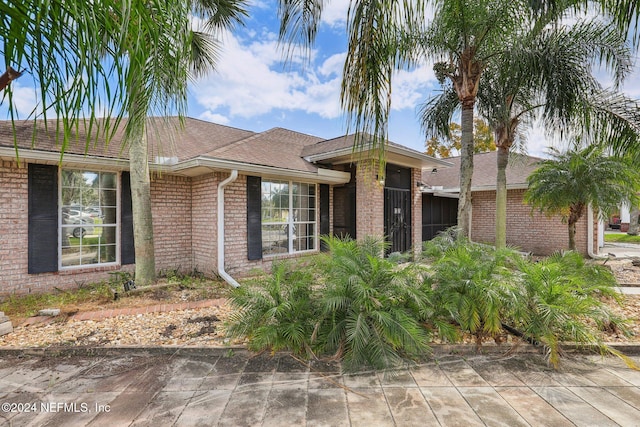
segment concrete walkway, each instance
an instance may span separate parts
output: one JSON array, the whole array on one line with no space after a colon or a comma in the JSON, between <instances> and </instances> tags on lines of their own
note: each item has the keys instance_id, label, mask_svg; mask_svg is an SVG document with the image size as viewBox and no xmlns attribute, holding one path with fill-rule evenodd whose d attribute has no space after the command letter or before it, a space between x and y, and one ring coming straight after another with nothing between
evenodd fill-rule
<instances>
[{"instance_id":1,"label":"concrete walkway","mask_svg":"<svg viewBox=\"0 0 640 427\"><path fill-rule=\"evenodd\" d=\"M340 364L330 363L303 364L286 354L253 356L243 350L217 349L93 349L82 355L53 355L0 352L0 424L10 426L373 426L640 426L640 372L628 369L616 358L573 356L565 362L560 372L550 369L539 354L519 354L514 357L437 355L427 363L395 372L380 373L368 372L352 375L342 374Z\"/></svg>"}]
</instances>

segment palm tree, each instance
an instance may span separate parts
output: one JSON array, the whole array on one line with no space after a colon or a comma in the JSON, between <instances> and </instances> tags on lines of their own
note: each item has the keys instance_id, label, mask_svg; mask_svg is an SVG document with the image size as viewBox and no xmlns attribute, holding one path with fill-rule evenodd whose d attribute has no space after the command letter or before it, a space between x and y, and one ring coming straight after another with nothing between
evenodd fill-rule
<instances>
[{"instance_id":1,"label":"palm tree","mask_svg":"<svg viewBox=\"0 0 640 427\"><path fill-rule=\"evenodd\" d=\"M640 188L640 171L624 159L604 155L603 150L594 145L582 149L576 146L564 153L552 150L553 158L539 162L539 167L528 178L529 187L525 194L525 202L549 215L560 215L567 222L569 239L569 250L575 250L576 224L590 204L604 218L623 201L627 200L633 205L640 201L637 192Z\"/></svg>"},{"instance_id":2,"label":"palm tree","mask_svg":"<svg viewBox=\"0 0 640 427\"><path fill-rule=\"evenodd\" d=\"M602 90L589 65L603 58L611 70L615 81L620 81L631 68L630 55L623 38L609 26L602 23L591 21L568 27L549 28L528 35L516 45L504 63L498 64L485 72L479 95L479 111L494 130L497 149L496 228L495 245L503 248L506 244L507 191L506 174L510 149L519 137L523 127L529 124L539 115L548 131L562 131L571 127L581 134L603 132L602 122L614 124L600 140L610 140L619 137L619 124L626 130L635 126L611 109L611 92ZM636 104L624 98L616 97L628 109L638 108ZM591 113L596 108L599 112L600 121L596 122Z\"/></svg>"},{"instance_id":3,"label":"palm tree","mask_svg":"<svg viewBox=\"0 0 640 427\"><path fill-rule=\"evenodd\" d=\"M3 81L5 92L1 101L7 101L9 114L13 123L18 116L11 87L8 83L19 76L29 74L33 77L40 104L30 115L34 118L45 118L52 114L58 118L58 124L55 130L65 150L71 132L80 121L87 120L91 126L95 123L96 115L105 111L112 113L121 100L117 83L109 80L110 75L120 75L123 63L117 61L103 62L104 55L112 51L105 44L102 36L106 30L117 35L119 28L112 27L106 11L127 8L118 0L101 0L99 8L92 2L70 2L63 0L7 0L0 3L0 38L4 41L1 50L5 61L7 82ZM109 128L110 120L104 120L105 127ZM108 140L111 134L106 131L105 136Z\"/></svg>"},{"instance_id":4,"label":"palm tree","mask_svg":"<svg viewBox=\"0 0 640 427\"><path fill-rule=\"evenodd\" d=\"M502 51L509 36L522 26L531 9L527 0L490 0L481 1L457 0L427 0L388 2L351 0L350 4L347 30L349 39L347 56L344 67L341 94L342 107L347 112L349 125L357 131L353 149L368 147L378 151L381 169L384 162L384 151L387 138L387 127L391 104L391 81L395 70L414 65L425 59L436 61L434 68L441 82L449 81L462 107L460 195L458 217L459 230L465 237L469 235L471 199L471 178L473 171L473 129L475 101L481 76L486 66ZM281 39L289 41L301 41L305 46L313 41L324 4L323 0L282 0L280 4L282 20ZM446 129L427 129L434 136L448 133L449 120L444 125ZM427 27L428 6L433 6L434 17Z\"/></svg>"},{"instance_id":5,"label":"palm tree","mask_svg":"<svg viewBox=\"0 0 640 427\"><path fill-rule=\"evenodd\" d=\"M123 31L120 35L110 34L117 53L127 58L123 83L126 100L124 107L128 114L124 144L129 147L134 234L136 261L136 281L142 285L154 282L156 278L148 150L146 134L148 114L155 111L166 117L175 110L182 119L186 108L187 84L191 76L200 74L214 67L218 42L212 35L191 29L190 17L192 13L205 20L208 31L217 31L228 28L241 21L246 14L244 0L223 1L197 0L177 2L144 2L135 4L130 16L113 14L117 22L121 24Z\"/></svg>"},{"instance_id":6,"label":"palm tree","mask_svg":"<svg viewBox=\"0 0 640 427\"><path fill-rule=\"evenodd\" d=\"M214 67L218 42L213 35L191 29L191 17L204 19L207 31L216 31L229 28L246 16L245 0L203 0L167 2L157 0L124 3L114 0L102 0L98 7L93 2L67 2L60 0L10 0L0 5L4 27L0 31L6 41L4 53L7 60L32 71L39 82L44 116L51 102L62 124L63 152L71 131L88 108L89 130L93 126L98 108L106 108L108 113L103 125L105 130L116 129L109 126L109 118L115 116L117 120L127 114L124 145L129 147L136 261L136 280L143 284L155 281L155 266L146 131L148 113L157 112L163 117L175 112L182 118L186 109L187 85L189 78ZM13 118L14 111L11 92L9 88L9 107ZM110 75L118 76L110 81Z\"/></svg>"}]
</instances>

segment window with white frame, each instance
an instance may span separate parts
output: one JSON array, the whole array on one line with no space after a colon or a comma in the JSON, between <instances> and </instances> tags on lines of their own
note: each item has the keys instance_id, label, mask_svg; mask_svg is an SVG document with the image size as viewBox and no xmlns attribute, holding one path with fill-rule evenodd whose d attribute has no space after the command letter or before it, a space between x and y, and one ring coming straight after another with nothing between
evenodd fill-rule
<instances>
[{"instance_id":1,"label":"window with white frame","mask_svg":"<svg viewBox=\"0 0 640 427\"><path fill-rule=\"evenodd\" d=\"M67 268L83 266L108 264L117 262L118 229L117 224L118 199L117 188L118 174L110 172L63 169L61 173L60 186L60 209L59 268Z\"/></svg>"},{"instance_id":2,"label":"window with white frame","mask_svg":"<svg viewBox=\"0 0 640 427\"><path fill-rule=\"evenodd\" d=\"M316 185L307 183L286 181L263 180L261 186L262 249L264 256L316 250L317 246L316 195Z\"/></svg>"}]
</instances>

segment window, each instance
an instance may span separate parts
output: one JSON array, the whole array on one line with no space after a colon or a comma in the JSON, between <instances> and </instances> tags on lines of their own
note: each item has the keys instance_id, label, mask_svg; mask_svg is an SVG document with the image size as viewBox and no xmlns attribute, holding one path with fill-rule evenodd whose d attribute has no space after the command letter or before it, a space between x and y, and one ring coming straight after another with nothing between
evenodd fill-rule
<instances>
[{"instance_id":1,"label":"window","mask_svg":"<svg viewBox=\"0 0 640 427\"><path fill-rule=\"evenodd\" d=\"M261 181L261 221L262 255L274 255L284 253L311 251L317 249L316 216L316 184L285 181Z\"/></svg>"},{"instance_id":2,"label":"window","mask_svg":"<svg viewBox=\"0 0 640 427\"><path fill-rule=\"evenodd\" d=\"M117 186L118 177L117 173L62 169L61 173L60 186L60 205L59 218L60 222L59 249L59 268L117 263L118 232L118 195Z\"/></svg>"}]
</instances>

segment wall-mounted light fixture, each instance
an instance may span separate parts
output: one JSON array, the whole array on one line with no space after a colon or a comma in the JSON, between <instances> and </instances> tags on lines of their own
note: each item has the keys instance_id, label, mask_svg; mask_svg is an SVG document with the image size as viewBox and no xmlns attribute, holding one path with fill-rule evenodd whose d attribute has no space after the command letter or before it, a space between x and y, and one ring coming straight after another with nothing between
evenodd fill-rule
<instances>
[{"instance_id":1,"label":"wall-mounted light fixture","mask_svg":"<svg viewBox=\"0 0 640 427\"><path fill-rule=\"evenodd\" d=\"M431 172L433 174L437 173L438 172L437 168L433 168Z\"/></svg>"},{"instance_id":2,"label":"wall-mounted light fixture","mask_svg":"<svg viewBox=\"0 0 640 427\"><path fill-rule=\"evenodd\" d=\"M420 181L419 180L416 184L416 185L422 193L423 192L427 190L427 189L431 188L430 186Z\"/></svg>"}]
</instances>

